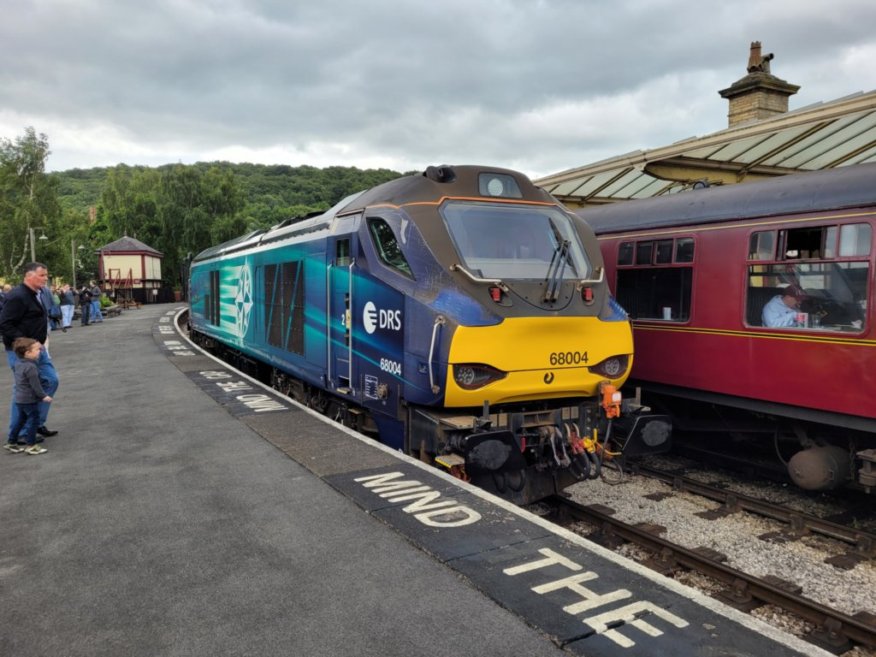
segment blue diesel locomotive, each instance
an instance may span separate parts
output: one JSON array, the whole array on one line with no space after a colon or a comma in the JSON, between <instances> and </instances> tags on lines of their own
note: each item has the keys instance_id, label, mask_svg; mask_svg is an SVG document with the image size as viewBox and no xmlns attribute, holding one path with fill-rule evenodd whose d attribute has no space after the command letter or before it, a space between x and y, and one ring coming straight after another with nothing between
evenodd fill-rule
<instances>
[{"instance_id":1,"label":"blue diesel locomotive","mask_svg":"<svg viewBox=\"0 0 876 657\"><path fill-rule=\"evenodd\" d=\"M292 219L203 251L190 266L190 331L195 342L225 354L287 395L391 446L417 456L518 503L529 503L555 493L574 482L597 475L603 459L622 448L635 452L660 450L668 446L669 421L625 399L617 391L632 367L632 335L626 315L609 294L599 247L587 225L521 174L507 170L471 166L441 167L395 180L346 198L322 215Z\"/></svg>"}]
</instances>

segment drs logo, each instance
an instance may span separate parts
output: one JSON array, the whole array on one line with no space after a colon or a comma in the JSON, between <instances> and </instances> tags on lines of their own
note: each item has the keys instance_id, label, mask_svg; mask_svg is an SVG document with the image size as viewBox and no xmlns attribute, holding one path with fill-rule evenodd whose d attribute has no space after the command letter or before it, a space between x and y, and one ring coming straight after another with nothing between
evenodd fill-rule
<instances>
[{"instance_id":1,"label":"drs logo","mask_svg":"<svg viewBox=\"0 0 876 657\"><path fill-rule=\"evenodd\" d=\"M400 331L402 327L401 316L401 310L394 310L378 309L373 302L368 301L363 308L363 326L368 334L373 334L378 328L396 331Z\"/></svg>"}]
</instances>

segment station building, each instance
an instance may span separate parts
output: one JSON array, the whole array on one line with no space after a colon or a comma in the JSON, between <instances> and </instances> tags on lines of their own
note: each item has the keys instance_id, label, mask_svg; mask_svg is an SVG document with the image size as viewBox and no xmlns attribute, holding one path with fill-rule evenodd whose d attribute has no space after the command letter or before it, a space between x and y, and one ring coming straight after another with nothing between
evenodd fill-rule
<instances>
[{"instance_id":1,"label":"station building","mask_svg":"<svg viewBox=\"0 0 876 657\"><path fill-rule=\"evenodd\" d=\"M876 161L876 91L861 92L832 101L818 103L788 112L789 98L801 88L775 76L771 71L772 54L763 55L760 42L752 42L745 76L718 93L729 102L728 128L705 136L683 140L664 147L637 151L543 177L535 182L572 209L676 193L696 187L742 183L798 172L825 169Z\"/></svg>"}]
</instances>

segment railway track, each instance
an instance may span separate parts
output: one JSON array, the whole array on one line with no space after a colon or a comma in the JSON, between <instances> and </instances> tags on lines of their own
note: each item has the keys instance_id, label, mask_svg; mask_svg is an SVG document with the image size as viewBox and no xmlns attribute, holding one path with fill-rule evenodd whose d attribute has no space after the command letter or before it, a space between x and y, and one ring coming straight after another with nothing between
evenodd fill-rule
<instances>
[{"instance_id":1,"label":"railway track","mask_svg":"<svg viewBox=\"0 0 876 657\"><path fill-rule=\"evenodd\" d=\"M745 612L766 604L774 605L811 623L815 628L806 638L812 643L838 654L859 645L876 650L876 616L865 611L851 616L802 596L798 586L771 576L761 578L725 564L726 556L710 548L688 548L661 537L662 527L648 523L629 524L613 517L612 509L601 505L584 505L562 497L554 497L551 501L556 510L557 520L562 524L580 521L596 526L600 534L589 538L611 545L628 542L638 545L654 555L645 564L665 574L684 569L695 571L723 584L725 588L715 597Z\"/></svg>"},{"instance_id":2,"label":"railway track","mask_svg":"<svg viewBox=\"0 0 876 657\"><path fill-rule=\"evenodd\" d=\"M849 548L845 554L830 557L826 562L838 568L849 569L863 561L876 559L876 534L862 529L842 524L767 501L711 485L674 473L655 468L639 466L635 468L636 474L659 480L671 486L673 491L691 493L717 502L722 505L714 510L702 513L701 517L713 519L740 512L747 512L781 522L785 526L785 530L759 536L763 540L781 541L796 540L810 534L817 534L843 543Z\"/></svg>"}]
</instances>

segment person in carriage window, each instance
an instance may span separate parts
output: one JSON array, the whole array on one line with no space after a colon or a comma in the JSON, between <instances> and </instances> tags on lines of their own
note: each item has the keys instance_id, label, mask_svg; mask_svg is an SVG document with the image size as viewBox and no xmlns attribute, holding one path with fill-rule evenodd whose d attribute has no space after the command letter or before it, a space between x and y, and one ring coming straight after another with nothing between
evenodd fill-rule
<instances>
[{"instance_id":1,"label":"person in carriage window","mask_svg":"<svg viewBox=\"0 0 876 657\"><path fill-rule=\"evenodd\" d=\"M800 303L804 296L803 291L795 285L789 285L779 294L775 296L766 303L762 311L762 322L765 327L799 327L798 315Z\"/></svg>"}]
</instances>

